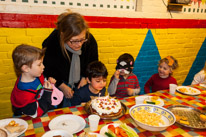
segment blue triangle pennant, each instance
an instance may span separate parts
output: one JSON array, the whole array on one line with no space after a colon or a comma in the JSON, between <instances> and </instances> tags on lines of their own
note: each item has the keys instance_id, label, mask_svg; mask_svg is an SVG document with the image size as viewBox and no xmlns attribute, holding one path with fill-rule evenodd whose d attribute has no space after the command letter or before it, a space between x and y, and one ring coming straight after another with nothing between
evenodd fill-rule
<instances>
[{"instance_id":1,"label":"blue triangle pennant","mask_svg":"<svg viewBox=\"0 0 206 137\"><path fill-rule=\"evenodd\" d=\"M205 39L197 55L195 60L192 65L192 67L191 67L189 72L183 84L184 85L191 85L192 82L195 74L197 73L204 67L206 59L206 39Z\"/></svg>"},{"instance_id":2,"label":"blue triangle pennant","mask_svg":"<svg viewBox=\"0 0 206 137\"><path fill-rule=\"evenodd\" d=\"M134 65L133 73L137 75L139 81L140 87L141 89L140 94L145 94L144 91L144 86L147 81L153 74L158 73L158 62L161 58L159 54L158 47L157 49L156 43L152 34L151 30L148 30L147 34L142 46L136 59Z\"/></svg>"}]
</instances>

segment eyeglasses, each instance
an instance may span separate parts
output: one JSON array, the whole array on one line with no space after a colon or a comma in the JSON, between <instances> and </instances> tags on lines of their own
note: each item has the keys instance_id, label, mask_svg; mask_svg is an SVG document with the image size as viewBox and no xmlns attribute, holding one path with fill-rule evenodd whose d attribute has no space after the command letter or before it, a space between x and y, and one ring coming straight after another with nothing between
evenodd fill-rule
<instances>
[{"instance_id":1,"label":"eyeglasses","mask_svg":"<svg viewBox=\"0 0 206 137\"><path fill-rule=\"evenodd\" d=\"M70 41L72 40L69 41L70 43L75 45L81 43L81 44L87 41L89 39L80 39L82 40L78 40Z\"/></svg>"}]
</instances>

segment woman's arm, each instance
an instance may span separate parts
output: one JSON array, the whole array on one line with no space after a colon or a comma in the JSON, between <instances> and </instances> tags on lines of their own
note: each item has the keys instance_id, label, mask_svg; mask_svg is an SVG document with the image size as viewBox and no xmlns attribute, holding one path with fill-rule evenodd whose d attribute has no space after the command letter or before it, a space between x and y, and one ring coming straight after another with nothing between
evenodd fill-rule
<instances>
[{"instance_id":1,"label":"woman's arm","mask_svg":"<svg viewBox=\"0 0 206 137\"><path fill-rule=\"evenodd\" d=\"M59 35L57 30L54 30L49 36L49 37L44 40L43 44L42 44L44 48L46 48L45 56L44 59L43 63L45 67L44 72L45 77L53 77L56 81L56 87L58 87L64 82L68 82L69 73L70 65L70 61L66 58L64 56L61 50L59 39Z\"/></svg>"},{"instance_id":2,"label":"woman's arm","mask_svg":"<svg viewBox=\"0 0 206 137\"><path fill-rule=\"evenodd\" d=\"M78 90L81 86L82 87L87 84L87 81L85 77L82 77L79 83L78 88Z\"/></svg>"},{"instance_id":3,"label":"woman's arm","mask_svg":"<svg viewBox=\"0 0 206 137\"><path fill-rule=\"evenodd\" d=\"M115 77L114 75L111 79L111 81L108 87L108 92L110 95L114 95L116 93L117 85L120 79Z\"/></svg>"},{"instance_id":4,"label":"woman's arm","mask_svg":"<svg viewBox=\"0 0 206 137\"><path fill-rule=\"evenodd\" d=\"M62 83L59 87L61 91L63 91L65 97L68 98L72 98L73 97L74 91L68 86L64 83Z\"/></svg>"}]
</instances>

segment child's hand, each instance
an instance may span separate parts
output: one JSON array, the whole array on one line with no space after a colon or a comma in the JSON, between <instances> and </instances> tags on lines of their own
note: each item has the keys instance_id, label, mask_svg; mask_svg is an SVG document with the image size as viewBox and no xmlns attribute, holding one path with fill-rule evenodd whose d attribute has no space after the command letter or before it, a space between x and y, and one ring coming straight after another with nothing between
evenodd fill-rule
<instances>
[{"instance_id":1,"label":"child's hand","mask_svg":"<svg viewBox=\"0 0 206 137\"><path fill-rule=\"evenodd\" d=\"M51 84L55 84L56 82L56 81L53 77L49 77L48 80Z\"/></svg>"},{"instance_id":2,"label":"child's hand","mask_svg":"<svg viewBox=\"0 0 206 137\"><path fill-rule=\"evenodd\" d=\"M118 69L116 72L115 70L114 77L117 79L119 79L120 71Z\"/></svg>"},{"instance_id":3,"label":"child's hand","mask_svg":"<svg viewBox=\"0 0 206 137\"><path fill-rule=\"evenodd\" d=\"M54 89L53 88L50 82L49 81L45 81L44 84L44 88L50 89Z\"/></svg>"},{"instance_id":4,"label":"child's hand","mask_svg":"<svg viewBox=\"0 0 206 137\"><path fill-rule=\"evenodd\" d=\"M128 95L131 95L129 96L133 95L134 90L131 88L127 88L127 91Z\"/></svg>"}]
</instances>

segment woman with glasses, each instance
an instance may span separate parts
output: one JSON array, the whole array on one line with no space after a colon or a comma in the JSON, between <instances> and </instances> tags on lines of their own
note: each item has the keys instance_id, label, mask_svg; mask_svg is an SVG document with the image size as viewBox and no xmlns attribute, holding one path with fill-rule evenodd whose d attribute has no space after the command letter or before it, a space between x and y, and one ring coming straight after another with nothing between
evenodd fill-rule
<instances>
[{"instance_id":1,"label":"woman with glasses","mask_svg":"<svg viewBox=\"0 0 206 137\"><path fill-rule=\"evenodd\" d=\"M70 106L70 102L69 99L73 97L74 89L78 89L88 83L85 78L85 72L87 65L91 62L98 60L98 54L97 43L95 39L89 31L88 26L84 19L79 13L75 13L68 10L68 11L59 15L56 25L56 29L44 40L43 44L43 48L46 48L46 51L43 63L44 63L45 67L44 74L47 77L53 77L57 80L56 85L64 94L64 98L63 107Z\"/></svg>"}]
</instances>

